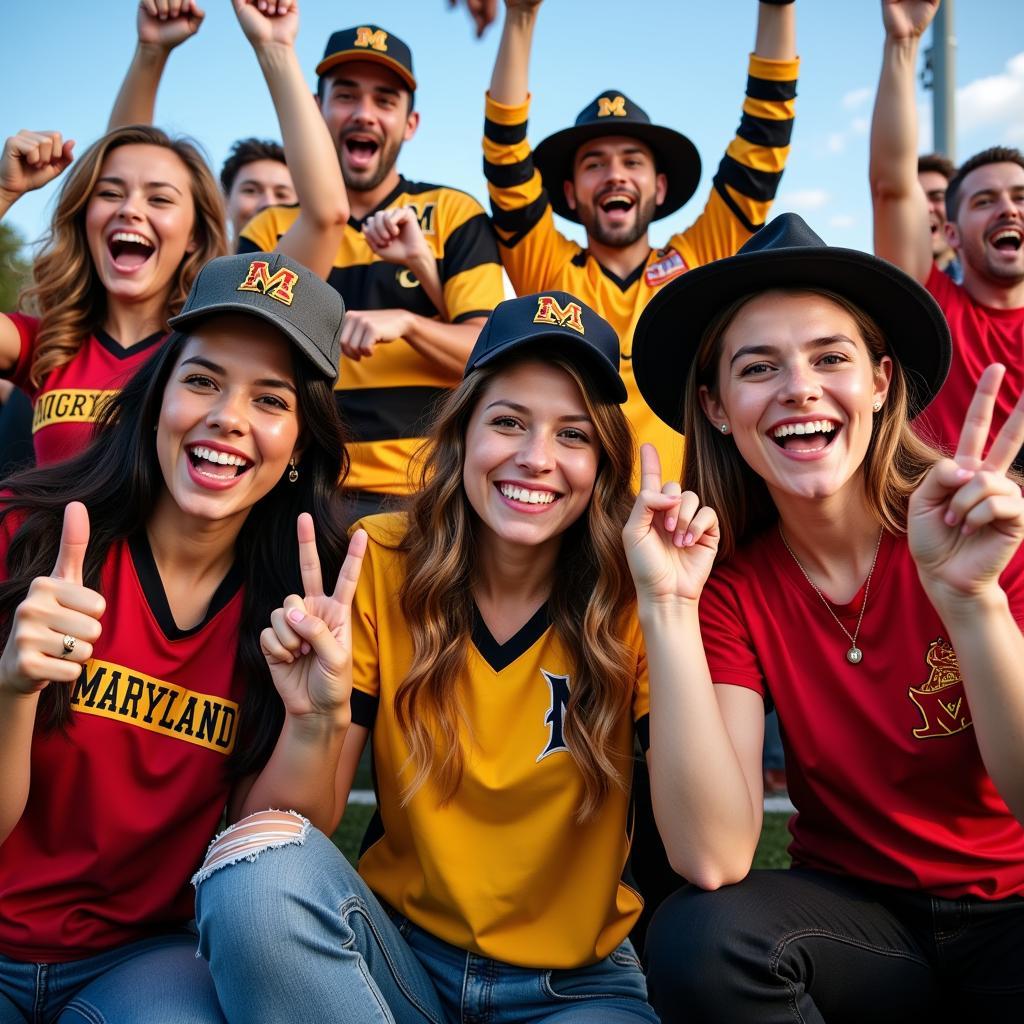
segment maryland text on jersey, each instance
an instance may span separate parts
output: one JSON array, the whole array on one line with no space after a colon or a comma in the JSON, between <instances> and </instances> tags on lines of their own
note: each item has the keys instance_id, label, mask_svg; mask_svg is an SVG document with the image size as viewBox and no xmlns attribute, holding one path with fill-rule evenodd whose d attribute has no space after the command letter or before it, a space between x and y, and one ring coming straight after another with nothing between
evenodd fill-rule
<instances>
[{"instance_id":1,"label":"maryland text on jersey","mask_svg":"<svg viewBox=\"0 0 1024 1024\"><path fill-rule=\"evenodd\" d=\"M93 423L97 421L105 403L118 392L111 390L85 389L68 388L41 392L34 403L32 429L34 433L45 427L60 423Z\"/></svg>"},{"instance_id":2,"label":"maryland text on jersey","mask_svg":"<svg viewBox=\"0 0 1024 1024\"><path fill-rule=\"evenodd\" d=\"M115 720L229 755L235 745L238 717L238 704L228 699L192 691L169 682L149 677L134 669L91 658L85 665L72 693L71 703L74 711Z\"/></svg>"}]
</instances>

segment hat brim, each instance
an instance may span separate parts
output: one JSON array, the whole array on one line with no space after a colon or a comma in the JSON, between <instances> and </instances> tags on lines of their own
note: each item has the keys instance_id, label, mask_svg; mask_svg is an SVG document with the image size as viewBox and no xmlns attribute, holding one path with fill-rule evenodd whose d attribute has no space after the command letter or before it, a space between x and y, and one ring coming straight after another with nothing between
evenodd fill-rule
<instances>
[{"instance_id":1,"label":"hat brim","mask_svg":"<svg viewBox=\"0 0 1024 1024\"><path fill-rule=\"evenodd\" d=\"M636 137L654 151L657 171L666 175L668 187L664 201L655 207L654 220L661 219L683 206L696 191L701 176L701 161L696 147L690 139L678 132L664 126L627 121L614 124L614 119L606 123L590 123L561 130L543 140L534 150L533 161L541 174L553 210L570 221L579 222L578 214L568 206L564 193L564 182L573 178L575 155L580 146L591 139L610 136Z\"/></svg>"},{"instance_id":2,"label":"hat brim","mask_svg":"<svg viewBox=\"0 0 1024 1024\"><path fill-rule=\"evenodd\" d=\"M923 287L894 265L858 250L805 246L737 255L695 268L666 285L649 303L639 319L633 337L632 360L636 383L645 401L664 423L683 433L683 400L685 384L700 342L709 325L722 309L741 297L772 289L822 288L841 295L875 320L907 380L911 417L921 412L941 388L949 369L952 350L949 329L940 307Z\"/></svg>"},{"instance_id":3,"label":"hat brim","mask_svg":"<svg viewBox=\"0 0 1024 1024\"><path fill-rule=\"evenodd\" d=\"M356 61L363 61L380 64L386 67L398 76L411 91L415 92L417 87L416 79L404 65L385 54L364 48L337 51L322 59L315 69L317 76L322 76L340 64Z\"/></svg>"},{"instance_id":4,"label":"hat brim","mask_svg":"<svg viewBox=\"0 0 1024 1024\"><path fill-rule=\"evenodd\" d=\"M274 315L271 310L265 310L241 301L225 302L180 314L168 320L168 325L175 330L184 333L189 328L204 320L220 314L237 313L252 316L271 324L287 337L314 366L316 370L333 382L337 379L339 368L337 364L332 364L316 344L303 332L287 321Z\"/></svg>"},{"instance_id":5,"label":"hat brim","mask_svg":"<svg viewBox=\"0 0 1024 1024\"><path fill-rule=\"evenodd\" d=\"M593 370L597 380L604 390L605 396L618 404L626 402L628 396L625 385L617 369L597 350L582 338L578 340L564 333L549 334L532 333L527 337L514 337L493 348L474 361L473 368L485 366L520 349L525 353L534 347L547 357L564 350L574 361L578 358Z\"/></svg>"}]
</instances>

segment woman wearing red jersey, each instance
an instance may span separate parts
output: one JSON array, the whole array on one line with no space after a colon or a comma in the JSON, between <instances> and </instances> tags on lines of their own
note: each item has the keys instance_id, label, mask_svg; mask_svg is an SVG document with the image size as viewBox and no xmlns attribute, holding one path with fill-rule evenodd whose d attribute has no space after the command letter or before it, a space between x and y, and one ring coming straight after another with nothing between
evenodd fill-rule
<instances>
[{"instance_id":1,"label":"woman wearing red jersey","mask_svg":"<svg viewBox=\"0 0 1024 1024\"><path fill-rule=\"evenodd\" d=\"M988 454L982 452L1003 370L991 366L982 378L955 455L945 458L916 439L907 422L939 389L949 364L949 331L934 301L904 273L867 254L826 247L795 215L783 215L755 236L736 256L691 272L665 288L646 310L634 337L637 384L656 412L688 435L685 487L661 483L657 456L645 450L644 489L623 535L637 587L651 675L651 779L658 824L674 867L694 884L664 903L647 937L652 1001L665 1021L926 1020L951 1007L959 1020L1017 1020L1024 1011L1024 831L1016 818L1024 817L1024 586L1019 549L1024 532L1024 498L1007 472L1024 438L1024 403L1018 403ZM792 870L748 872L761 827L763 702L778 708L794 804Z\"/></svg>"},{"instance_id":2,"label":"woman wearing red jersey","mask_svg":"<svg viewBox=\"0 0 1024 1024\"><path fill-rule=\"evenodd\" d=\"M190 880L226 806L229 820L267 806L294 806L324 825L333 808L333 776L345 729L351 673L348 612L365 540L356 535L333 595L320 582L335 579L345 545L334 485L347 466L333 395L343 309L338 293L310 270L278 254L218 258L201 271L168 342L104 410L97 439L59 467L41 467L12 478L0 505L0 639L0 1021L88 1019L143 1024L221 1021L206 965L195 957ZM301 649L282 653L276 636L301 637Z\"/></svg>"}]
</instances>

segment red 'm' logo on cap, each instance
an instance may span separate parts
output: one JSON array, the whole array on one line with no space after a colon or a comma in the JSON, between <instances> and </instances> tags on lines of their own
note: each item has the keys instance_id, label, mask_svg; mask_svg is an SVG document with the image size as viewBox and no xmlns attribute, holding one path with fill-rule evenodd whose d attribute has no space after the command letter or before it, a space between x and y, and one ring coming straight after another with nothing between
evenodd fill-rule
<instances>
[{"instance_id":1,"label":"red 'm' logo on cap","mask_svg":"<svg viewBox=\"0 0 1024 1024\"><path fill-rule=\"evenodd\" d=\"M286 305L291 305L294 297L294 289L299 279L299 275L290 269L283 267L271 276L269 272L269 262L262 260L256 260L251 263L246 277L236 290L259 292Z\"/></svg>"}]
</instances>

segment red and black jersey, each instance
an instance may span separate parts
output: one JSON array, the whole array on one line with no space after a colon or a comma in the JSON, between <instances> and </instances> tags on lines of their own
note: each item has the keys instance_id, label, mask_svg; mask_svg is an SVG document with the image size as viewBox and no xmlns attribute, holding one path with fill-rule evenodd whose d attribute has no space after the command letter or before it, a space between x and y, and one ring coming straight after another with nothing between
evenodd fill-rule
<instances>
[{"instance_id":1,"label":"red and black jersey","mask_svg":"<svg viewBox=\"0 0 1024 1024\"><path fill-rule=\"evenodd\" d=\"M15 313L9 315L21 337L21 352L9 379L28 394L33 403L33 440L37 465L43 465L62 460L76 454L88 444L103 404L116 394L137 369L151 357L166 334L161 331L125 348L101 328L84 340L81 348L71 360L49 373L37 389L30 383L29 376L35 352L39 321L33 317Z\"/></svg>"},{"instance_id":2,"label":"red and black jersey","mask_svg":"<svg viewBox=\"0 0 1024 1024\"><path fill-rule=\"evenodd\" d=\"M72 691L72 721L65 730L35 730L31 755L31 789L24 814L0 849L0 953L20 961L59 962L73 960L181 926L194 916L190 875L197 869L220 819L230 791L224 765L236 742L243 685L235 666L243 595L240 572L233 568L216 591L203 622L185 631L176 626L145 534L112 545L102 571L101 590L107 603L102 620L103 633ZM4 558L10 537L0 535Z\"/></svg>"}]
</instances>

